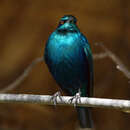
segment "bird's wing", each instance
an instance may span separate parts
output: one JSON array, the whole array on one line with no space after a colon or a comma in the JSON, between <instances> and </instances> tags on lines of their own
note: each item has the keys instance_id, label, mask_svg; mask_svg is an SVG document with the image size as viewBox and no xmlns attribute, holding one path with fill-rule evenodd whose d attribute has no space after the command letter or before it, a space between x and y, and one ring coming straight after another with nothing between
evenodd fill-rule
<instances>
[{"instance_id":1,"label":"bird's wing","mask_svg":"<svg viewBox=\"0 0 130 130\"><path fill-rule=\"evenodd\" d=\"M91 50L89 44L87 43L86 45L85 43L84 50L87 60L89 69L88 67L88 70L90 70L89 73L90 81L90 85L89 88L90 86L89 91L89 95L87 96L93 96L93 85L94 79L93 66L93 59Z\"/></svg>"}]
</instances>

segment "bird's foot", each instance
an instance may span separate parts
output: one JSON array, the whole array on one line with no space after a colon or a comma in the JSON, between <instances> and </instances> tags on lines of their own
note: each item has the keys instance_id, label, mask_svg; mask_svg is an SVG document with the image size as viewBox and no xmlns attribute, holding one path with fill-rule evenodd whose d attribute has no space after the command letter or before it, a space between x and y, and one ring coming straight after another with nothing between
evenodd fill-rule
<instances>
[{"instance_id":1,"label":"bird's foot","mask_svg":"<svg viewBox=\"0 0 130 130\"><path fill-rule=\"evenodd\" d=\"M57 92L52 96L51 101L51 103L52 101L55 106L56 106L57 102L57 98L59 98L62 102L61 92L59 91Z\"/></svg>"},{"instance_id":2,"label":"bird's foot","mask_svg":"<svg viewBox=\"0 0 130 130\"><path fill-rule=\"evenodd\" d=\"M69 100L70 103L73 103L74 101L74 106L75 108L78 102L81 103L81 99L79 98L81 98L80 94L81 96L80 88L78 92L79 93L77 93L70 99Z\"/></svg>"}]
</instances>

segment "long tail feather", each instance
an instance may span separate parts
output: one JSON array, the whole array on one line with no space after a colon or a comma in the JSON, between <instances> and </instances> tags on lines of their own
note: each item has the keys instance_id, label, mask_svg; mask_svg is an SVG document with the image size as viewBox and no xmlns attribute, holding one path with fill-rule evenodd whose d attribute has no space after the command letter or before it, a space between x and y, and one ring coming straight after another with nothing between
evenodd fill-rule
<instances>
[{"instance_id":1,"label":"long tail feather","mask_svg":"<svg viewBox=\"0 0 130 130\"><path fill-rule=\"evenodd\" d=\"M93 124L91 113L91 112L90 108L82 107L76 107L78 115L78 117L81 129L82 128L93 128L94 127Z\"/></svg>"}]
</instances>

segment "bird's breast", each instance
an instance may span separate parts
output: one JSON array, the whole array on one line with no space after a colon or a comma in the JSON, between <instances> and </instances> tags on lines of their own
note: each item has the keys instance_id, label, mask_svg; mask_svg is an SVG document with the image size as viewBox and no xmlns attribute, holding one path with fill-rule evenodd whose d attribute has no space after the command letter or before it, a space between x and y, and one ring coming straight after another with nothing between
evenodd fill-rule
<instances>
[{"instance_id":1,"label":"bird's breast","mask_svg":"<svg viewBox=\"0 0 130 130\"><path fill-rule=\"evenodd\" d=\"M75 34L70 34L66 35L56 35L49 39L48 43L46 44L48 44L46 50L47 48L46 52L48 53L48 56L52 62L56 63L57 64L58 62L71 61L71 59L74 63L74 61L79 59L80 57L81 59L82 51L81 53L82 49L82 48L77 35Z\"/></svg>"},{"instance_id":2,"label":"bird's breast","mask_svg":"<svg viewBox=\"0 0 130 130\"><path fill-rule=\"evenodd\" d=\"M50 71L57 82L58 84L64 88L64 86L72 86L75 88L79 87L81 83L82 83L85 81L86 77L86 58L85 54L83 50L82 44L80 38L76 37L78 36L61 36L60 37L56 36L52 38L52 36L49 40L46 46L45 51L45 60L47 64Z\"/></svg>"},{"instance_id":3,"label":"bird's breast","mask_svg":"<svg viewBox=\"0 0 130 130\"><path fill-rule=\"evenodd\" d=\"M84 65L86 61L85 56L83 49L82 44L79 38L78 39L78 35L70 34L72 35L57 35L50 38L47 44L45 51L45 59L48 66L50 70L53 75L59 75L64 73L64 75L67 75L71 73L78 75L77 74L82 72L84 68Z\"/></svg>"}]
</instances>

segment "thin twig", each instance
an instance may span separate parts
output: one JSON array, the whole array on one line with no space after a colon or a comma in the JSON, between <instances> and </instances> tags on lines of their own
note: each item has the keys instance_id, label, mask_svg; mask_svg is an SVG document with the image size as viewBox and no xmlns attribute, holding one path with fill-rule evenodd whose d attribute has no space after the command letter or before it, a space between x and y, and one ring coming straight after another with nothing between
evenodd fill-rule
<instances>
[{"instance_id":1,"label":"thin twig","mask_svg":"<svg viewBox=\"0 0 130 130\"><path fill-rule=\"evenodd\" d=\"M18 78L17 77L15 81L12 82L14 83L12 83L7 86L5 86L1 91L0 89L0 93L5 93L16 88L29 74L29 73L36 64L43 61L43 57L39 57L41 58L36 58L24 71Z\"/></svg>"},{"instance_id":2,"label":"thin twig","mask_svg":"<svg viewBox=\"0 0 130 130\"><path fill-rule=\"evenodd\" d=\"M78 100L76 106L92 107L101 108L105 108L121 110L126 111L130 111L130 100L126 100L112 99L99 98L95 98L81 97L79 102ZM54 96L46 95L40 95L24 94L0 94L0 103L28 103L39 104L54 105L53 101L52 103L52 97ZM57 97L57 105L61 105L74 106L75 102L74 99L71 103L70 100L71 99L73 98L70 96L61 96L61 97ZM62 98L62 101L61 99Z\"/></svg>"},{"instance_id":3,"label":"thin twig","mask_svg":"<svg viewBox=\"0 0 130 130\"><path fill-rule=\"evenodd\" d=\"M107 57L108 56L107 52L103 52L105 53L93 54L94 61L95 60L102 59Z\"/></svg>"},{"instance_id":4,"label":"thin twig","mask_svg":"<svg viewBox=\"0 0 130 130\"><path fill-rule=\"evenodd\" d=\"M113 53L109 50L101 43L100 44L98 43L99 44L95 43L98 45L102 47L107 54L109 58L111 58L114 63L116 63L117 66L115 67L122 72L123 72L124 75L129 79L130 79L130 72L127 67L128 66L125 66L121 60Z\"/></svg>"},{"instance_id":5,"label":"thin twig","mask_svg":"<svg viewBox=\"0 0 130 130\"><path fill-rule=\"evenodd\" d=\"M104 53L94 54L93 53L94 60L105 58L107 57L107 56L113 60L113 62L117 64L117 69L123 72L124 75L129 79L130 79L130 72L126 66L122 63L120 59L116 56L102 44L98 44L100 43L96 44L96 45L100 45L105 51ZM24 71L18 78L15 78L17 79L10 84L11 85L5 86L1 91L0 89L0 93L5 93L16 88L29 74L29 73L37 63L44 61L43 57L39 57L41 58L36 58Z\"/></svg>"}]
</instances>

